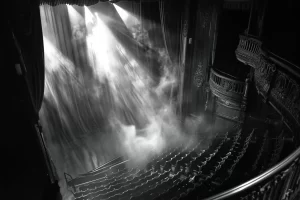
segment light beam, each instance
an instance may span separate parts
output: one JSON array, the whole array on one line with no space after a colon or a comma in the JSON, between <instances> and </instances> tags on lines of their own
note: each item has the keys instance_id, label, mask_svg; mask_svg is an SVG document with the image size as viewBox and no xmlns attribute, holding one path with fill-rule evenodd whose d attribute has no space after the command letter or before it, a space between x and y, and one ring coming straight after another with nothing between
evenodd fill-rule
<instances>
[{"instance_id":1,"label":"light beam","mask_svg":"<svg viewBox=\"0 0 300 200\"><path fill-rule=\"evenodd\" d=\"M119 6L115 4L113 4L119 15L124 23L128 29L130 29L135 25L140 24L140 22L137 17L127 11Z\"/></svg>"},{"instance_id":2,"label":"light beam","mask_svg":"<svg viewBox=\"0 0 300 200\"><path fill-rule=\"evenodd\" d=\"M76 26L80 25L84 23L84 19L83 18L73 7L74 6L68 5L67 6L69 17L72 27L75 26Z\"/></svg>"}]
</instances>

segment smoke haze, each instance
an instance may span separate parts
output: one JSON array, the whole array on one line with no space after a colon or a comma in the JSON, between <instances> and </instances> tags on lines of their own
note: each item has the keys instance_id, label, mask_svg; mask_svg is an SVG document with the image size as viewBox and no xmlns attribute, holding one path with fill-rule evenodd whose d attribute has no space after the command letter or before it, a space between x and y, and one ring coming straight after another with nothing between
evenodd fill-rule
<instances>
[{"instance_id":1,"label":"smoke haze","mask_svg":"<svg viewBox=\"0 0 300 200\"><path fill-rule=\"evenodd\" d=\"M61 36L57 35L55 25L45 18L54 11L45 4L41 9L44 39L46 75L44 103L40 114L45 133L46 143L60 180L61 193L64 199L71 199L72 195L67 189L63 174L65 172L74 177L91 170L118 156L129 158L128 167L144 167L153 156L159 155L167 148L181 144L191 145L196 139L200 129L208 133L212 129L207 126L203 116L182 120L177 114L177 91L180 84L178 80L178 66L172 64L167 49L160 46L155 46L149 37L148 30L143 29L139 21L133 16L131 23L126 24L132 35L132 40L138 48L144 51L143 59L127 49L122 43L116 39L111 31L101 19L99 13L90 11L86 6L84 10L84 16L79 13L72 7L68 7L72 37L67 39L67 44L71 45L74 51L78 50L77 57L68 56L71 50L61 51ZM148 67L147 58L157 65ZM125 19L130 21L130 16Z\"/></svg>"}]
</instances>

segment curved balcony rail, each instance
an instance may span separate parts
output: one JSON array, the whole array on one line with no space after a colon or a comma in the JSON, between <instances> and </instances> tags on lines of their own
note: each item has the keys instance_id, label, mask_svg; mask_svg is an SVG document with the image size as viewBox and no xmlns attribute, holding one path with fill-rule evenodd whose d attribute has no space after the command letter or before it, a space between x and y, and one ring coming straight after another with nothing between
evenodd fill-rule
<instances>
[{"instance_id":1,"label":"curved balcony rail","mask_svg":"<svg viewBox=\"0 0 300 200\"><path fill-rule=\"evenodd\" d=\"M249 43L253 42L252 47L255 46L254 42L259 40L242 35L240 37L240 42L236 51L236 55L238 60L253 67L254 69L254 80L258 93L262 95L265 101L271 104L284 119L284 123L293 131L300 131L300 86L299 82L300 78L300 69L299 67L268 51L261 48L261 44L255 47L255 52L248 49Z\"/></svg>"},{"instance_id":2,"label":"curved balcony rail","mask_svg":"<svg viewBox=\"0 0 300 200\"><path fill-rule=\"evenodd\" d=\"M254 67L254 79L257 90L264 98L264 100L274 107L276 111L282 115L284 123L298 136L300 124L300 88L299 84L300 76L300 68L272 53L261 49L261 42L258 50L257 46L253 49L249 48L249 44L257 39L246 38L246 36L240 36L241 41L236 51L236 55L239 61ZM299 199L300 193L300 147L278 164L256 177L240 185L228 190L210 197L205 200L233 199L240 199L244 200L249 199L259 199L290 200Z\"/></svg>"},{"instance_id":3,"label":"curved balcony rail","mask_svg":"<svg viewBox=\"0 0 300 200\"><path fill-rule=\"evenodd\" d=\"M259 58L262 42L259 40L255 38L248 37L244 35L240 35L240 40L238 46L236 50L236 56L239 61L247 65L249 65L255 68L256 64L256 63Z\"/></svg>"},{"instance_id":4,"label":"curved balcony rail","mask_svg":"<svg viewBox=\"0 0 300 200\"><path fill-rule=\"evenodd\" d=\"M249 199L261 199L284 200L292 200L296 198L300 191L300 147L289 156L281 162L260 175L240 185L228 190L205 199L206 200L234 199L248 200Z\"/></svg>"},{"instance_id":5,"label":"curved balcony rail","mask_svg":"<svg viewBox=\"0 0 300 200\"><path fill-rule=\"evenodd\" d=\"M245 82L240 81L235 78L231 77L229 76L231 75L226 75L221 72L220 72L215 69L211 69L210 78L209 80L210 88L213 94L221 99L230 101L241 102L243 99L245 92Z\"/></svg>"}]
</instances>

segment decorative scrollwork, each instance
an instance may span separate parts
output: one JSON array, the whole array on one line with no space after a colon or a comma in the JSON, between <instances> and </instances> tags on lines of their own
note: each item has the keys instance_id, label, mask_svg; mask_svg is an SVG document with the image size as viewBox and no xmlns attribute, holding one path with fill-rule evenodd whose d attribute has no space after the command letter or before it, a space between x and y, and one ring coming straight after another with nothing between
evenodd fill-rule
<instances>
[{"instance_id":1,"label":"decorative scrollwork","mask_svg":"<svg viewBox=\"0 0 300 200\"><path fill-rule=\"evenodd\" d=\"M198 88L202 86L204 81L204 77L203 66L201 62L200 63L197 68L194 76L194 83Z\"/></svg>"},{"instance_id":2,"label":"decorative scrollwork","mask_svg":"<svg viewBox=\"0 0 300 200\"><path fill-rule=\"evenodd\" d=\"M183 37L187 37L188 29L188 20L185 20L183 26Z\"/></svg>"},{"instance_id":3,"label":"decorative scrollwork","mask_svg":"<svg viewBox=\"0 0 300 200\"><path fill-rule=\"evenodd\" d=\"M257 63L258 67L256 69L254 75L256 81L261 91L266 94L269 91L272 78L276 70L276 66L272 63L267 60L263 55L260 55L259 63L258 61Z\"/></svg>"},{"instance_id":4,"label":"decorative scrollwork","mask_svg":"<svg viewBox=\"0 0 300 200\"><path fill-rule=\"evenodd\" d=\"M202 12L200 13L201 17L203 20L202 24L202 28L206 28L207 25L210 17L210 14L207 10L206 12Z\"/></svg>"},{"instance_id":5,"label":"decorative scrollwork","mask_svg":"<svg viewBox=\"0 0 300 200\"><path fill-rule=\"evenodd\" d=\"M243 96L245 91L245 82L242 82L225 76L212 69L209 82L210 88L213 94L223 100L226 101L230 102L230 105L234 105L234 107L240 107L241 101L243 100Z\"/></svg>"},{"instance_id":6,"label":"decorative scrollwork","mask_svg":"<svg viewBox=\"0 0 300 200\"><path fill-rule=\"evenodd\" d=\"M224 88L227 92L232 90L233 86L232 87L233 83L232 82L225 80L224 79L222 83L224 84L222 84Z\"/></svg>"},{"instance_id":7,"label":"decorative scrollwork","mask_svg":"<svg viewBox=\"0 0 300 200\"><path fill-rule=\"evenodd\" d=\"M254 77L258 91L267 99L269 93L275 99L278 105L290 113L297 122L298 126L300 126L300 87L298 83L288 75L284 73L280 70L279 66L275 65L273 61L269 60L268 55L261 48L261 41L244 35L240 35L240 41L238 47L236 51L236 56L238 60L255 68Z\"/></svg>"},{"instance_id":8,"label":"decorative scrollwork","mask_svg":"<svg viewBox=\"0 0 300 200\"><path fill-rule=\"evenodd\" d=\"M300 93L299 95L300 88L299 84L294 80L292 79L286 74L280 71L279 71L277 77L276 75L275 85L271 92L272 97L285 108L298 123L300 123Z\"/></svg>"},{"instance_id":9,"label":"decorative scrollwork","mask_svg":"<svg viewBox=\"0 0 300 200\"><path fill-rule=\"evenodd\" d=\"M261 41L251 38L241 35L240 37L240 41L238 47L236 51L236 56L238 60L242 62L255 68L258 66L257 63L258 61L259 63L259 57L261 53Z\"/></svg>"}]
</instances>

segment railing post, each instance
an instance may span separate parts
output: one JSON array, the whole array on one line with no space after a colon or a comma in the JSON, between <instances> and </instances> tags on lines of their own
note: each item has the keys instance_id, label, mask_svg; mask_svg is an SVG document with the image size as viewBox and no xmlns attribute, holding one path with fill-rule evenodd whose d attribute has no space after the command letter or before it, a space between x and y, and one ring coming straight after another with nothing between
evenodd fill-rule
<instances>
[{"instance_id":1,"label":"railing post","mask_svg":"<svg viewBox=\"0 0 300 200\"><path fill-rule=\"evenodd\" d=\"M264 97L264 101L265 103L268 102L268 101L270 94L271 91L274 86L276 78L277 72L276 68L274 64L272 65L271 66L268 62L268 64L266 64L266 67L270 70L267 70L272 72L270 73L269 74L270 77L271 75L270 80L268 91L266 91L266 96Z\"/></svg>"},{"instance_id":2,"label":"railing post","mask_svg":"<svg viewBox=\"0 0 300 200\"><path fill-rule=\"evenodd\" d=\"M76 192L76 188L74 184L70 185L69 182L73 180L72 176L64 172L65 181L66 181L68 188L68 190L70 186L72 188L71 192L74 194Z\"/></svg>"},{"instance_id":3,"label":"railing post","mask_svg":"<svg viewBox=\"0 0 300 200\"><path fill-rule=\"evenodd\" d=\"M206 86L205 90L206 92L206 98L205 107L205 111L207 111L209 99L210 90L209 86Z\"/></svg>"},{"instance_id":4,"label":"railing post","mask_svg":"<svg viewBox=\"0 0 300 200\"><path fill-rule=\"evenodd\" d=\"M243 100L245 100L246 101L248 93L249 87L249 83L250 81L248 77L245 81L245 87L244 91Z\"/></svg>"},{"instance_id":5,"label":"railing post","mask_svg":"<svg viewBox=\"0 0 300 200\"><path fill-rule=\"evenodd\" d=\"M43 135L42 127L39 121L35 125L36 134L37 134L40 145L42 149L43 156L44 156L45 163L48 171L48 175L51 183L54 183L56 179L56 175L54 167L48 151L46 147L45 141Z\"/></svg>"}]
</instances>

